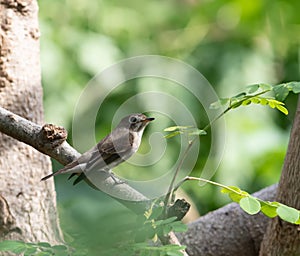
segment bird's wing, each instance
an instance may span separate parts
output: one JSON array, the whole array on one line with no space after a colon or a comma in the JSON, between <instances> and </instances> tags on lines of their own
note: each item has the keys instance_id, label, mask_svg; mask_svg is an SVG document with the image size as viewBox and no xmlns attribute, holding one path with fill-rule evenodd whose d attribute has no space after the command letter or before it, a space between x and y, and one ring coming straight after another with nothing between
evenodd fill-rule
<instances>
[{"instance_id":1,"label":"bird's wing","mask_svg":"<svg viewBox=\"0 0 300 256\"><path fill-rule=\"evenodd\" d=\"M128 140L121 136L119 136L123 133L118 133L113 136L111 134L107 136L103 139L94 147L83 154L76 160L68 164L63 168L54 173L53 173L46 176L41 180L45 180L51 177L60 174L72 173L69 179L75 175L80 175L79 180L79 181L83 179L86 175L81 175L83 171L96 170L106 170L110 169L110 164L113 163L119 164L128 158L130 154L126 157L126 153L130 151L131 147L130 143L132 142L131 134L129 134ZM117 147L113 146L117 144ZM114 137L114 140L111 138Z\"/></svg>"},{"instance_id":2,"label":"bird's wing","mask_svg":"<svg viewBox=\"0 0 300 256\"><path fill-rule=\"evenodd\" d=\"M91 158L87 162L85 169L87 172L93 170L109 170L111 163L119 164L126 159L121 157L126 154L126 152L130 150L130 140L123 139L125 137L114 139L113 143L111 136L107 136L92 149L88 157ZM76 175L78 175L73 184L74 185L87 178L85 172L79 173L81 174L73 173L69 178L69 179ZM114 145L118 145L117 150ZM88 159L83 159L86 160Z\"/></svg>"},{"instance_id":3,"label":"bird's wing","mask_svg":"<svg viewBox=\"0 0 300 256\"><path fill-rule=\"evenodd\" d=\"M110 166L113 162L116 165L126 160L127 159L127 155L131 150L131 137L130 139L131 134L130 133L128 139L120 136L112 136L110 135L105 138L95 146L90 158L86 166L86 170L97 169L97 170L104 169L110 169ZM114 138L112 141L112 137Z\"/></svg>"}]
</instances>

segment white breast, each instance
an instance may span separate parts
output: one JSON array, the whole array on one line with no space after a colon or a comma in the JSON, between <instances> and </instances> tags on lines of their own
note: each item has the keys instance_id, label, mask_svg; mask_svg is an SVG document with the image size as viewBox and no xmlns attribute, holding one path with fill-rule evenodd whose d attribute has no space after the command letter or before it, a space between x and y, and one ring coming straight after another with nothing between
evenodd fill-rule
<instances>
[{"instance_id":1,"label":"white breast","mask_svg":"<svg viewBox=\"0 0 300 256\"><path fill-rule=\"evenodd\" d=\"M134 152L135 153L138 149L140 145L141 141L141 140L143 133L144 130L142 130L138 132L135 132L135 134L133 142L132 149Z\"/></svg>"}]
</instances>

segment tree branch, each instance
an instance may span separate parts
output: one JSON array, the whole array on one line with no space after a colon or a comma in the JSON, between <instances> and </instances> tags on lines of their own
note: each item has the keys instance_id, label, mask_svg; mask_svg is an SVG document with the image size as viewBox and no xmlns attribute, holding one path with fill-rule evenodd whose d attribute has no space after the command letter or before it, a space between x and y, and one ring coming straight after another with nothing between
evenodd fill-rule
<instances>
[{"instance_id":1,"label":"tree branch","mask_svg":"<svg viewBox=\"0 0 300 256\"><path fill-rule=\"evenodd\" d=\"M64 128L50 124L41 126L17 115L5 109L0 107L0 132L10 136L33 147L42 153L46 154L51 157L55 159L59 162L64 165L74 160L81 155L65 141L67 137L67 132Z\"/></svg>"},{"instance_id":2,"label":"tree branch","mask_svg":"<svg viewBox=\"0 0 300 256\"><path fill-rule=\"evenodd\" d=\"M269 221L271 220L262 214L258 214L254 216L249 215L240 209L239 205L235 203L231 203L223 207L207 214L201 217L197 220L189 224L189 228L187 232L183 234L177 234L181 243L187 246L187 251L189 255L206 256L212 255L215 256L230 256L234 255L253 256L258 255L261 242ZM273 185L253 194L254 196L265 200L274 201L276 192L277 185Z\"/></svg>"},{"instance_id":3,"label":"tree branch","mask_svg":"<svg viewBox=\"0 0 300 256\"><path fill-rule=\"evenodd\" d=\"M41 126L30 121L0 107L0 132L4 133L12 137L33 147L39 151L53 158L64 165L71 162L79 157L81 155L65 141L67 137L67 132L64 128L50 124L48 124ZM109 175L103 172L97 183L106 188L105 192L113 197L132 210L136 212L144 211L150 201L149 199L125 183L120 184L116 184L115 180Z\"/></svg>"}]
</instances>

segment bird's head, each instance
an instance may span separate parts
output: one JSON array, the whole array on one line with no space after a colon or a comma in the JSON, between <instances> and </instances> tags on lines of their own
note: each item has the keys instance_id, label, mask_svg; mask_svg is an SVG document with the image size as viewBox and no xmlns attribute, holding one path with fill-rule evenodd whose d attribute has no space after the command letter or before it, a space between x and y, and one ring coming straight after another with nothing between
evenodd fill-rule
<instances>
[{"instance_id":1,"label":"bird's head","mask_svg":"<svg viewBox=\"0 0 300 256\"><path fill-rule=\"evenodd\" d=\"M139 132L143 130L149 123L150 122L154 120L154 118L148 117L146 115L139 113L135 113L137 114L132 114L127 116L122 119L118 126L118 127L123 128L128 128L130 131L135 132Z\"/></svg>"}]
</instances>

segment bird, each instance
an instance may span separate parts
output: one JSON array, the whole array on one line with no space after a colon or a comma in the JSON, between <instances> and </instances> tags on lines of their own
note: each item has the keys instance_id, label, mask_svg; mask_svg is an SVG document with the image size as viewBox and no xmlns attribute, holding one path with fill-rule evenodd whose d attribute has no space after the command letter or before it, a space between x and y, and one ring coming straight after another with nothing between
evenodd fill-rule
<instances>
[{"instance_id":1,"label":"bird","mask_svg":"<svg viewBox=\"0 0 300 256\"><path fill-rule=\"evenodd\" d=\"M63 168L40 179L43 181L60 174L71 174L69 179L76 175L79 175L74 182L74 185L86 178L87 174L92 171L103 171L110 172L115 167L130 158L138 149L141 143L141 139L146 126L155 119L140 113L135 113L124 117L112 132L105 137L97 144L93 148L82 154L79 158L68 164Z\"/></svg>"}]
</instances>

